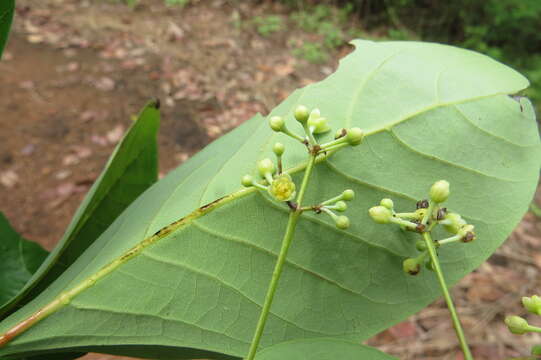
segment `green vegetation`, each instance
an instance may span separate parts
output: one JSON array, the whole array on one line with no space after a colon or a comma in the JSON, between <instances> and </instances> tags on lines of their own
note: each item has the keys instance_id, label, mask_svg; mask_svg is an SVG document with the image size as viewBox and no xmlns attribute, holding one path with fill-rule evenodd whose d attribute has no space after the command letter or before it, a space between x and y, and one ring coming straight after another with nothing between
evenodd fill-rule
<instances>
[{"instance_id":1,"label":"green vegetation","mask_svg":"<svg viewBox=\"0 0 541 360\"><path fill-rule=\"evenodd\" d=\"M277 15L268 15L266 16L259 16L255 17L252 21L255 26L257 31L260 35L265 37L269 36L274 33L284 30L284 25L283 21L281 17Z\"/></svg>"},{"instance_id":2,"label":"green vegetation","mask_svg":"<svg viewBox=\"0 0 541 360\"><path fill-rule=\"evenodd\" d=\"M367 34L387 35L389 39L400 40L418 39L452 44L481 52L519 69L527 75L533 86L524 92L528 96L541 101L541 32L539 28L541 16L541 0L463 0L451 1L437 0L428 2L423 0L396 0L334 1L329 5L322 1L282 0L285 4L290 5L296 12L290 17L299 23L303 29L325 34L325 47L329 48L339 44L339 29L342 33L342 40L359 36L367 38ZM347 26L347 18L357 18L361 25L364 34Z\"/></svg>"}]
</instances>

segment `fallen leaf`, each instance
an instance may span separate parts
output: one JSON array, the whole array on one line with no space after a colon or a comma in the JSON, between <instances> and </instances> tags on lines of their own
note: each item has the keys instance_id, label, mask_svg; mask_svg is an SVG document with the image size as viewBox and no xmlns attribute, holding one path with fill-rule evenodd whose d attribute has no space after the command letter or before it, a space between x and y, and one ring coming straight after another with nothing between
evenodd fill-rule
<instances>
[{"instance_id":1,"label":"fallen leaf","mask_svg":"<svg viewBox=\"0 0 541 360\"><path fill-rule=\"evenodd\" d=\"M16 185L19 179L19 177L15 171L12 170L8 170L1 173L0 174L0 183L6 187L11 188Z\"/></svg>"},{"instance_id":2,"label":"fallen leaf","mask_svg":"<svg viewBox=\"0 0 541 360\"><path fill-rule=\"evenodd\" d=\"M109 143L111 144L115 144L121 139L124 132L124 127L120 124L116 126L106 134L106 138Z\"/></svg>"},{"instance_id":3,"label":"fallen leaf","mask_svg":"<svg viewBox=\"0 0 541 360\"><path fill-rule=\"evenodd\" d=\"M100 90L105 91L110 91L114 89L115 88L115 84L114 80L108 77L102 77L95 82L95 87Z\"/></svg>"}]
</instances>

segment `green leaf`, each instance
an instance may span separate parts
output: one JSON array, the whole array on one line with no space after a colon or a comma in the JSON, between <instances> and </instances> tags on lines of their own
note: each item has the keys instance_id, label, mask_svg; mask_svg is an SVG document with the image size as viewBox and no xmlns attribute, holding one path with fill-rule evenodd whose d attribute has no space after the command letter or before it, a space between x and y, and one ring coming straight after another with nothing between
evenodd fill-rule
<instances>
[{"instance_id":1,"label":"green leaf","mask_svg":"<svg viewBox=\"0 0 541 360\"><path fill-rule=\"evenodd\" d=\"M513 70L482 55L450 46L413 42L356 42L356 50L342 60L337 72L321 82L295 92L268 115L284 115L290 129L301 131L291 114L298 103L319 108L334 128L356 126L367 129L366 141L358 147L345 149L317 166L307 194L306 205L327 199L350 187L358 194L347 211L353 225L346 231L338 230L328 217L306 213L300 220L261 344L262 348L297 338L333 337L361 341L396 323L427 305L440 295L434 274L426 270L414 278L403 273L401 262L415 253L415 234L406 234L397 228L373 223L366 211L385 197L393 198L396 208L405 211L414 208L416 200L427 197L431 183L442 178L451 182L451 195L446 205L475 225L478 238L474 243L446 247L439 255L447 278L452 284L479 265L502 243L526 211L536 187L541 156L539 138L532 106L525 98L518 101L508 96L528 86L527 80ZM0 350L0 356L58 349L125 351L136 348L141 357L167 358L164 348L181 358L188 358L197 350L200 358L240 357L246 355L287 221L288 207L271 202L266 194L240 188L240 176L255 171L255 161L272 155L272 144L278 140L286 145L284 162L298 184L307 151L299 144L272 132L263 118L258 115L229 134L221 138L144 192L58 280L28 305L0 324L0 333L23 320L59 295L99 271L99 281L91 278L72 301Z\"/></svg>"},{"instance_id":2,"label":"green leaf","mask_svg":"<svg viewBox=\"0 0 541 360\"><path fill-rule=\"evenodd\" d=\"M0 3L0 60L8 38L9 33L13 18L15 6L15 0L2 0Z\"/></svg>"},{"instance_id":3,"label":"green leaf","mask_svg":"<svg viewBox=\"0 0 541 360\"><path fill-rule=\"evenodd\" d=\"M319 339L305 339L281 343L273 346L269 347L257 354L256 360L334 360L338 359L349 360L397 360L395 358L371 347L351 342L335 339L317 338Z\"/></svg>"},{"instance_id":4,"label":"green leaf","mask_svg":"<svg viewBox=\"0 0 541 360\"><path fill-rule=\"evenodd\" d=\"M10 225L7 218L0 211L0 304L9 300L18 293L46 257L48 253L38 244L27 240L21 237Z\"/></svg>"},{"instance_id":5,"label":"green leaf","mask_svg":"<svg viewBox=\"0 0 541 360\"><path fill-rule=\"evenodd\" d=\"M95 181L73 218L62 238L49 256L20 293L0 309L0 318L9 315L13 310L15 306L20 307L27 303L46 288L62 273L86 250L135 199L157 180L158 163L157 156L157 142L156 137L159 126L159 111L157 107L157 103L153 101L146 105L135 122L126 134L113 153L99 178Z\"/></svg>"}]
</instances>

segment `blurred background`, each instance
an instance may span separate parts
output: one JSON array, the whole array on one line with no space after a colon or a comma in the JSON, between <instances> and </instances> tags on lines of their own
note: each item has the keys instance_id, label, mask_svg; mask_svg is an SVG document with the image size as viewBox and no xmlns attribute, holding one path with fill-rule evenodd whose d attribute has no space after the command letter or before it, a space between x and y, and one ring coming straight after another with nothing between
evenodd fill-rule
<instances>
[{"instance_id":1,"label":"blurred background","mask_svg":"<svg viewBox=\"0 0 541 360\"><path fill-rule=\"evenodd\" d=\"M259 112L265 114L295 89L321 79L332 73L341 57L352 51L347 41L354 38L381 40L426 40L452 44L480 51L518 69L530 79L532 87L524 92L541 108L541 0L368 0L346 1L275 0L259 1L191 0L129 0L107 1L63 0L18 0L13 30L0 67L0 108L2 112L0 142L0 208L19 232L50 250L61 236L72 215L136 113L151 96L162 100L162 126L159 137L161 174L165 174L213 140ZM527 354L532 343L541 343L541 336L510 336L502 321L505 314L527 315L519 305L521 295L541 293L541 222L534 213L528 213L504 246L476 271L463 279L453 290L476 360L497 359ZM443 301L436 301L430 307L367 342L402 359L462 359ZM84 359L119 359L112 356L93 354Z\"/></svg>"}]
</instances>

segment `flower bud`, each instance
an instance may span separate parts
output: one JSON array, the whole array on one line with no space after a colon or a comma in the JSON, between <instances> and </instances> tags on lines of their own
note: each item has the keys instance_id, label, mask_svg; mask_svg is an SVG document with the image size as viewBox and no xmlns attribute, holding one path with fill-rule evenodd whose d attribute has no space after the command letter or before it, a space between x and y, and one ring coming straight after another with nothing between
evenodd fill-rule
<instances>
[{"instance_id":1,"label":"flower bud","mask_svg":"<svg viewBox=\"0 0 541 360\"><path fill-rule=\"evenodd\" d=\"M530 312L534 314L541 315L541 297L537 296L538 295L534 295L530 297L523 297L522 299L522 303L525 309Z\"/></svg>"},{"instance_id":2,"label":"flower bud","mask_svg":"<svg viewBox=\"0 0 541 360\"><path fill-rule=\"evenodd\" d=\"M343 212L347 210L347 204L343 201L337 201L335 205L335 210L341 212Z\"/></svg>"},{"instance_id":3,"label":"flower bud","mask_svg":"<svg viewBox=\"0 0 541 360\"><path fill-rule=\"evenodd\" d=\"M527 321L524 319L518 316L507 316L504 321L508 328L511 333L521 335L527 333L529 325Z\"/></svg>"},{"instance_id":4,"label":"flower bud","mask_svg":"<svg viewBox=\"0 0 541 360\"><path fill-rule=\"evenodd\" d=\"M417 240L415 245L417 250L421 252L425 251L427 248L427 246L424 240Z\"/></svg>"},{"instance_id":5,"label":"flower bud","mask_svg":"<svg viewBox=\"0 0 541 360\"><path fill-rule=\"evenodd\" d=\"M356 128L350 128L347 132L346 138L348 143L353 146L359 145L361 142L364 136L364 132L359 128L355 127Z\"/></svg>"},{"instance_id":6,"label":"flower bud","mask_svg":"<svg viewBox=\"0 0 541 360\"><path fill-rule=\"evenodd\" d=\"M326 132L330 130L327 119L323 117L321 117L319 109L316 108L311 111L308 118L307 123L308 127L312 129L314 134L318 134Z\"/></svg>"},{"instance_id":7,"label":"flower bud","mask_svg":"<svg viewBox=\"0 0 541 360\"><path fill-rule=\"evenodd\" d=\"M272 174L276 171L275 166L272 160L268 158L267 158L260 160L257 165L258 170L260 175L265 178L265 174L269 173Z\"/></svg>"},{"instance_id":8,"label":"flower bud","mask_svg":"<svg viewBox=\"0 0 541 360\"><path fill-rule=\"evenodd\" d=\"M474 230L474 226L469 224L466 224L461 227L457 234L461 236L461 241L467 243L465 242L470 242L476 239L476 236Z\"/></svg>"},{"instance_id":9,"label":"flower bud","mask_svg":"<svg viewBox=\"0 0 541 360\"><path fill-rule=\"evenodd\" d=\"M285 126L285 122L283 118L279 116L274 116L269 119L269 124L272 130L279 132L283 130Z\"/></svg>"},{"instance_id":10,"label":"flower bud","mask_svg":"<svg viewBox=\"0 0 541 360\"><path fill-rule=\"evenodd\" d=\"M429 193L431 200L437 203L441 203L446 201L448 197L450 192L449 187L449 182L448 182L444 180L440 180L436 182L435 182L432 186Z\"/></svg>"},{"instance_id":11,"label":"flower bud","mask_svg":"<svg viewBox=\"0 0 541 360\"><path fill-rule=\"evenodd\" d=\"M310 114L308 109L306 106L300 105L295 109L294 114L295 119L301 123L306 123L306 122L308 119Z\"/></svg>"},{"instance_id":12,"label":"flower bud","mask_svg":"<svg viewBox=\"0 0 541 360\"><path fill-rule=\"evenodd\" d=\"M350 221L348 217L346 216L340 216L336 217L335 221L337 228L342 229L347 229L350 225Z\"/></svg>"},{"instance_id":13,"label":"flower bud","mask_svg":"<svg viewBox=\"0 0 541 360\"><path fill-rule=\"evenodd\" d=\"M417 260L418 259L413 258L409 258L403 261L403 271L411 275L417 275L420 271L420 265Z\"/></svg>"},{"instance_id":14,"label":"flower bud","mask_svg":"<svg viewBox=\"0 0 541 360\"><path fill-rule=\"evenodd\" d=\"M281 143L275 143L273 147L273 151L277 156L281 156L284 152L285 150L285 146Z\"/></svg>"},{"instance_id":15,"label":"flower bud","mask_svg":"<svg viewBox=\"0 0 541 360\"><path fill-rule=\"evenodd\" d=\"M388 198L385 198L380 201L380 205L385 207L389 209L390 210L392 210L394 206L394 204L392 200Z\"/></svg>"},{"instance_id":16,"label":"flower bud","mask_svg":"<svg viewBox=\"0 0 541 360\"><path fill-rule=\"evenodd\" d=\"M434 264L432 261L433 260L429 260L425 263L425 267L430 271L436 271Z\"/></svg>"},{"instance_id":17,"label":"flower bud","mask_svg":"<svg viewBox=\"0 0 541 360\"><path fill-rule=\"evenodd\" d=\"M348 190L344 190L342 194L342 199L346 201L350 201L354 199L355 194L353 190L351 189L346 189Z\"/></svg>"},{"instance_id":18,"label":"flower bud","mask_svg":"<svg viewBox=\"0 0 541 360\"><path fill-rule=\"evenodd\" d=\"M449 232L453 234L457 234L459 231L466 223L459 214L455 213L447 213L444 218L444 220L448 223L444 224L444 228Z\"/></svg>"},{"instance_id":19,"label":"flower bud","mask_svg":"<svg viewBox=\"0 0 541 360\"><path fill-rule=\"evenodd\" d=\"M338 139L343 137L347 135L347 130L343 128L339 129L338 129L335 134L334 139Z\"/></svg>"},{"instance_id":20,"label":"flower bud","mask_svg":"<svg viewBox=\"0 0 541 360\"><path fill-rule=\"evenodd\" d=\"M392 212L387 208L383 206L376 206L369 209L369 214L375 222L383 224L388 223L389 223L391 218L392 218Z\"/></svg>"},{"instance_id":21,"label":"flower bud","mask_svg":"<svg viewBox=\"0 0 541 360\"><path fill-rule=\"evenodd\" d=\"M250 175L244 175L241 180L241 184L246 187L250 187L253 186L253 181L254 181L252 176Z\"/></svg>"}]
</instances>

